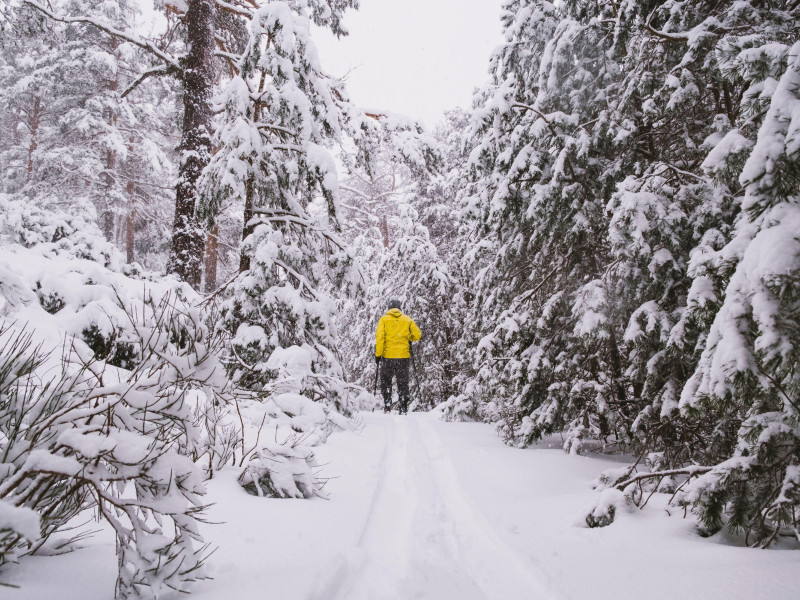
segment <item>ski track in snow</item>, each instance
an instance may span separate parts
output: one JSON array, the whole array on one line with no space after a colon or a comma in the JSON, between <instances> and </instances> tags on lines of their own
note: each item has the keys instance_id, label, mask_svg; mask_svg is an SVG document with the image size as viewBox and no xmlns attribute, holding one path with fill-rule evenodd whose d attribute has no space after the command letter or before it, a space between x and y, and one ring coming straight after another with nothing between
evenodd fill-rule
<instances>
[{"instance_id":1,"label":"ski track in snow","mask_svg":"<svg viewBox=\"0 0 800 600\"><path fill-rule=\"evenodd\" d=\"M367 600L457 597L461 600L505 600L512 598L549 600L555 597L532 567L502 541L485 518L462 492L446 449L429 420L414 414L407 416L392 416L387 424L380 474L356 547L338 556L318 580L318 586L308 600Z\"/></svg>"}]
</instances>

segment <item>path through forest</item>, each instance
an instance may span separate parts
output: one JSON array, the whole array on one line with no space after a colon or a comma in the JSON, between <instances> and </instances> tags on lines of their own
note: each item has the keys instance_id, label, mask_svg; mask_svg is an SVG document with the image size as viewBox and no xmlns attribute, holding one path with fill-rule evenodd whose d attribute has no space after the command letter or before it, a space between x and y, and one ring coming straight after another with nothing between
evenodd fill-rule
<instances>
[{"instance_id":1,"label":"path through forest","mask_svg":"<svg viewBox=\"0 0 800 600\"><path fill-rule=\"evenodd\" d=\"M379 422L386 431L380 463L380 475L356 545L350 552L351 560L343 562L330 583L319 590L318 599L365 600L408 598L458 598L464 600L501 600L511 598L549 598L553 595L546 590L532 568L499 538L458 484L454 469L439 437L429 419L413 415L371 419L373 426Z\"/></svg>"},{"instance_id":2,"label":"path through forest","mask_svg":"<svg viewBox=\"0 0 800 600\"><path fill-rule=\"evenodd\" d=\"M602 470L623 465L623 457L566 455L557 437L525 451L505 446L488 424L441 422L434 414L388 415L366 412L359 432L337 432L317 451L330 499L284 500L250 497L236 482L239 468L228 468L208 482L209 522L201 528L204 536L216 549L207 562L208 580L200 582L191 600L599 600L673 600L681 597L694 600L796 600L800 569L797 551L787 545L766 551L743 547L742 541L720 534L704 540L696 534L693 520L667 504L668 494L654 496L643 511L633 507L620 509L612 526L589 530L583 518L599 497L592 484ZM116 566L113 536L105 532L90 540L87 548L71 554L30 558L15 569L13 583L22 587L0 595L5 600L107 600L112 596Z\"/></svg>"}]
</instances>

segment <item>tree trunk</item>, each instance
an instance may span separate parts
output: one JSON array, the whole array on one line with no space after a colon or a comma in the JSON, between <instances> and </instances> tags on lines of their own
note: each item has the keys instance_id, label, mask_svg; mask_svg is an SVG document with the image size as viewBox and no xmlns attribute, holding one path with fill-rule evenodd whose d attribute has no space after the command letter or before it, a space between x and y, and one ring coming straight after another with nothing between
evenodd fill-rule
<instances>
[{"instance_id":1,"label":"tree trunk","mask_svg":"<svg viewBox=\"0 0 800 600\"><path fill-rule=\"evenodd\" d=\"M126 193L128 202L125 229L125 238L126 260L127 264L135 263L135 226L136 208L134 176L134 170L131 163L133 155L134 138L129 136L128 153L128 159L125 170L127 178L126 189Z\"/></svg>"},{"instance_id":2,"label":"tree trunk","mask_svg":"<svg viewBox=\"0 0 800 600\"><path fill-rule=\"evenodd\" d=\"M247 181L246 188L246 193L244 211L244 219L242 235L242 243L253 231L253 227L249 223L253 216L254 190L254 185L252 177ZM240 253L240 259L239 272L241 273L250 269L250 256L242 249Z\"/></svg>"},{"instance_id":3,"label":"tree trunk","mask_svg":"<svg viewBox=\"0 0 800 600\"><path fill-rule=\"evenodd\" d=\"M254 177L251 175L248 179L246 185L246 193L243 220L242 243L254 230L254 226L249 224L254 215L255 189ZM250 256L246 253L243 248L240 251L240 259L239 272L241 273L250 269ZM256 123L260 122L262 104L259 102L255 104L254 121ZM263 71L260 77L258 90L259 94L263 91L266 80L266 75ZM252 167L252 161L250 165Z\"/></svg>"},{"instance_id":4,"label":"tree trunk","mask_svg":"<svg viewBox=\"0 0 800 600\"><path fill-rule=\"evenodd\" d=\"M211 154L212 89L214 78L215 12L213 0L190 0L186 16L187 37L190 50L185 59L183 81L183 107L184 111L178 183L176 189L175 215L170 254L167 270L196 288L200 285L204 245L203 230L195 218L196 190L198 178L209 161Z\"/></svg>"},{"instance_id":5,"label":"tree trunk","mask_svg":"<svg viewBox=\"0 0 800 600\"><path fill-rule=\"evenodd\" d=\"M135 188L133 181L129 180L126 185L126 189L129 200L129 208L126 223L125 239L126 253L126 262L129 264L135 262L134 243L135 245L135 215L136 211L134 194Z\"/></svg>"},{"instance_id":6,"label":"tree trunk","mask_svg":"<svg viewBox=\"0 0 800 600\"><path fill-rule=\"evenodd\" d=\"M34 100L30 118L30 133L31 137L29 145L28 154L27 171L26 182L30 182L32 177L33 167L33 156L37 148L38 140L37 142L41 113L41 98L37 96Z\"/></svg>"},{"instance_id":7,"label":"tree trunk","mask_svg":"<svg viewBox=\"0 0 800 600\"><path fill-rule=\"evenodd\" d=\"M117 165L117 152L110 147L106 152L105 170L100 177L105 186L105 205L102 217L102 227L105 238L113 243L118 243L116 232L116 199L115 188L116 180L115 173ZM104 112L104 116L110 128L115 129L117 125L117 114L113 108L109 107ZM118 89L118 83L119 71L117 71L113 80L108 83L108 90L115 96ZM120 41L112 36L108 51L116 56Z\"/></svg>"},{"instance_id":8,"label":"tree trunk","mask_svg":"<svg viewBox=\"0 0 800 600\"><path fill-rule=\"evenodd\" d=\"M21 141L20 134L20 122L21 120L19 114L16 110L12 110L10 114L11 114L11 127L13 146L19 146Z\"/></svg>"},{"instance_id":9,"label":"tree trunk","mask_svg":"<svg viewBox=\"0 0 800 600\"><path fill-rule=\"evenodd\" d=\"M113 188L114 190L114 178L113 173L116 169L117 155L114 150L106 150L106 171L102 174L101 178L104 182L106 188L105 201L105 209L102 215L102 227L105 238L111 242L115 242L115 222L114 199ZM116 118L112 115L112 127Z\"/></svg>"},{"instance_id":10,"label":"tree trunk","mask_svg":"<svg viewBox=\"0 0 800 600\"><path fill-rule=\"evenodd\" d=\"M385 248L389 248L390 243L389 234L389 230L388 219L385 215L381 221L379 227L381 233L383 238L383 244Z\"/></svg>"},{"instance_id":11,"label":"tree trunk","mask_svg":"<svg viewBox=\"0 0 800 600\"><path fill-rule=\"evenodd\" d=\"M205 252L205 292L210 293L216 289L217 283L218 240L219 228L216 224L207 234Z\"/></svg>"}]
</instances>

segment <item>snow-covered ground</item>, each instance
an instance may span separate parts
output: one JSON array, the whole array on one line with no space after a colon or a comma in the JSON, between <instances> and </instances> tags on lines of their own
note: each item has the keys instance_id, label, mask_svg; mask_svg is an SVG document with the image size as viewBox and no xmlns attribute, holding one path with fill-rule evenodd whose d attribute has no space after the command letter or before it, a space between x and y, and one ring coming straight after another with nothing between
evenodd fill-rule
<instances>
[{"instance_id":1,"label":"snow-covered ground","mask_svg":"<svg viewBox=\"0 0 800 600\"><path fill-rule=\"evenodd\" d=\"M794 582L800 581L800 557L795 550L753 550L720 535L706 540L693 533L693 522L672 509L667 515L665 498L653 497L644 510L623 511L609 528L588 529L582 519L597 499L591 485L598 472L615 464L607 458L569 455L547 444L523 451L504 446L489 426L475 423L445 423L430 414L392 415L366 413L362 432L337 432L318 452L329 480L330 500L264 500L247 494L236 484L234 470L223 472L208 484L209 518L204 534L219 547L208 562L209 579L192 595L197 600L342 600L423 598L441 600L548 598L569 600L751 599L794 600L799 596ZM112 596L115 570L113 539L101 533L83 550L63 556L29 558L9 571L5 581L22 587L2 590L3 600L107 600Z\"/></svg>"}]
</instances>

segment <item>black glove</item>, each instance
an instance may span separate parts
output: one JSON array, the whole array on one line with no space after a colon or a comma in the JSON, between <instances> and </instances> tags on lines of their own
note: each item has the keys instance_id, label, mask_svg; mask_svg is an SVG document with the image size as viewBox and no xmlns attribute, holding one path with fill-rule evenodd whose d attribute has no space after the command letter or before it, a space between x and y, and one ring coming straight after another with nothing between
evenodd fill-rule
<instances>
[{"instance_id":1,"label":"black glove","mask_svg":"<svg viewBox=\"0 0 800 600\"><path fill-rule=\"evenodd\" d=\"M380 356L376 356L375 359L376 364L377 366L380 362L382 357Z\"/></svg>"}]
</instances>

